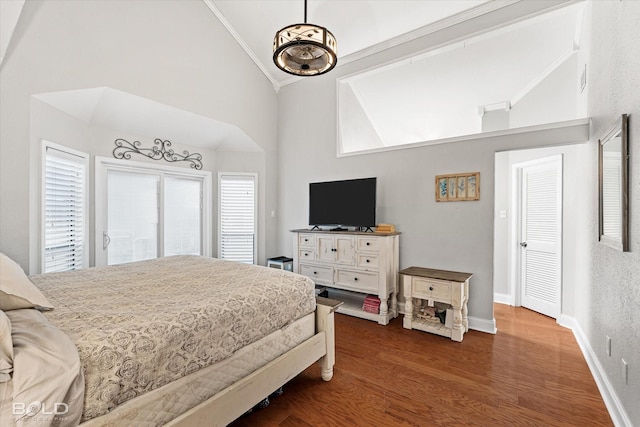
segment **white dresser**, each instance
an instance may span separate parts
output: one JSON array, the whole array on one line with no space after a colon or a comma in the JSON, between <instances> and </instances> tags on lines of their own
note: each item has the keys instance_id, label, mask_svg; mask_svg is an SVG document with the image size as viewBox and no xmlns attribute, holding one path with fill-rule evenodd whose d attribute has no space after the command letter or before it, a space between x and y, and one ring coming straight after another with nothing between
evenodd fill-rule
<instances>
[{"instance_id":1,"label":"white dresser","mask_svg":"<svg viewBox=\"0 0 640 427\"><path fill-rule=\"evenodd\" d=\"M381 233L346 231L332 231L292 230L293 236L293 271L310 277L316 284L326 286L330 297L345 302L336 310L338 312L376 321L381 324L385 325L398 315L397 304L399 252L399 233ZM376 295L380 300L380 313L372 313L362 309L364 298L368 295Z\"/></svg>"}]
</instances>

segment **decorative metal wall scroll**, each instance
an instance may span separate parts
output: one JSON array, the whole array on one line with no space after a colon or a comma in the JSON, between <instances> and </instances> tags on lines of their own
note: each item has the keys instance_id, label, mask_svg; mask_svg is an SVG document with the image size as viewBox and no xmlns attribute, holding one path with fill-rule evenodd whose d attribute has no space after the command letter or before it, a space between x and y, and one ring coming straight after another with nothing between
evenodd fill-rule
<instances>
[{"instance_id":1,"label":"decorative metal wall scroll","mask_svg":"<svg viewBox=\"0 0 640 427\"><path fill-rule=\"evenodd\" d=\"M186 150L182 151L182 155L177 153L171 148L172 143L167 140L155 139L153 148L141 148L142 143L139 141L130 142L124 139L118 138L115 142L116 147L113 151L113 156L118 159L125 159L130 160L132 153L141 155L154 160L164 160L168 162L189 162L191 168L198 170L202 170L202 155L198 153L190 153Z\"/></svg>"}]
</instances>

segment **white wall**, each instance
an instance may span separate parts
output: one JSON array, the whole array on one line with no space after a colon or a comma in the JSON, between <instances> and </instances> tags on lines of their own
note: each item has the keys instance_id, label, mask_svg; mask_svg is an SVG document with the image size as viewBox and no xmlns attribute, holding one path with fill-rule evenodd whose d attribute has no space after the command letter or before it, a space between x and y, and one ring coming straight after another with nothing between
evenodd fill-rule
<instances>
[{"instance_id":1,"label":"white wall","mask_svg":"<svg viewBox=\"0 0 640 427\"><path fill-rule=\"evenodd\" d=\"M590 149L593 155L584 169L590 171L590 183L592 202L589 211L584 213L590 224L589 245L590 282L581 296L581 304L576 304L576 316L598 361L626 411L629 425L640 426L640 327L640 46L640 41L637 36L640 19L640 2L631 0L610 2L589 1L590 22L589 59L587 66L588 115L593 119ZM623 253L598 243L597 167L597 141L623 112L630 114L629 129L630 151L629 195L630 205L630 252ZM621 372L621 361L623 357L629 364L628 384L624 384ZM612 338L612 354L608 357L605 350L606 335Z\"/></svg>"},{"instance_id":2,"label":"white wall","mask_svg":"<svg viewBox=\"0 0 640 427\"><path fill-rule=\"evenodd\" d=\"M280 124L279 138L280 180L279 216L280 253L292 256L292 238L288 230L307 227L308 223L308 183L317 181L375 176L378 180L378 222L395 224L398 231L402 232L400 239L400 267L421 266L474 273L470 287L469 315L486 322L493 322L493 218L494 152L508 149L584 141L587 137L586 133L581 134L579 139L560 130L533 132L510 136L487 136L472 141L420 147L348 157L336 158L335 135L335 116L336 94L333 80L327 76L306 80L282 89L279 94ZM436 203L434 195L435 175L441 174L480 171L480 201L469 202ZM296 108L304 99L314 99L305 109Z\"/></svg>"},{"instance_id":3,"label":"white wall","mask_svg":"<svg viewBox=\"0 0 640 427\"><path fill-rule=\"evenodd\" d=\"M48 92L99 87L111 87L239 127L263 149L272 152L276 149L276 95L270 83L201 1L171 1L155 2L140 0L121 2L95 0L76 2L26 2L0 72L0 250L15 259L28 271L30 262L37 266L37 260L29 252L37 254L38 218L33 213L33 201L37 199L37 172L34 168L35 145L30 135L31 95ZM263 168L269 171L265 185L275 189L276 155L266 155ZM274 241L275 229L265 230L264 241Z\"/></svg>"},{"instance_id":4,"label":"white wall","mask_svg":"<svg viewBox=\"0 0 640 427\"><path fill-rule=\"evenodd\" d=\"M278 132L280 173L279 222L279 250L284 255L291 255L292 238L288 230L307 226L308 204L308 183L316 181L374 176L378 177L378 222L393 223L402 234L400 238L400 267L421 266L469 272L473 273L470 288L469 315L487 324L493 323L493 257L494 153L498 151L555 144L581 142L587 139L586 133L577 134L568 130L558 129L507 136L492 133L470 141L419 147L355 156L336 158L336 79L428 49L454 39L460 39L481 29L505 22L504 10L498 15L487 14L456 27L443 30L365 58L338 67L327 75L304 80L281 89L278 96L279 114ZM434 199L434 177L439 174L480 171L480 200L472 202L436 203ZM534 3L522 2L513 7L532 7Z\"/></svg>"},{"instance_id":5,"label":"white wall","mask_svg":"<svg viewBox=\"0 0 640 427\"><path fill-rule=\"evenodd\" d=\"M576 102L579 82L577 63L577 53L574 53L536 86L512 107L509 116L509 128L516 128L537 124L568 120L578 117L586 117L578 114L578 107ZM574 85L566 85L567 81L578 82ZM553 99L554 103L544 102L549 98Z\"/></svg>"}]
</instances>

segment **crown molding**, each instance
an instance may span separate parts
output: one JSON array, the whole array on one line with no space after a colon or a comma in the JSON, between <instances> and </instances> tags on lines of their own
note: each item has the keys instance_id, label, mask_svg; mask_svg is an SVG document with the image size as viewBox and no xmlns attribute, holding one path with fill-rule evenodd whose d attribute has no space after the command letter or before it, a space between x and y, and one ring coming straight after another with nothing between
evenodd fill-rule
<instances>
[{"instance_id":1,"label":"crown molding","mask_svg":"<svg viewBox=\"0 0 640 427\"><path fill-rule=\"evenodd\" d=\"M201 0L216 17L229 33L231 35L260 70L271 83L277 93L281 85L271 74L264 65L258 58L250 47L215 5L212 0Z\"/></svg>"}]
</instances>

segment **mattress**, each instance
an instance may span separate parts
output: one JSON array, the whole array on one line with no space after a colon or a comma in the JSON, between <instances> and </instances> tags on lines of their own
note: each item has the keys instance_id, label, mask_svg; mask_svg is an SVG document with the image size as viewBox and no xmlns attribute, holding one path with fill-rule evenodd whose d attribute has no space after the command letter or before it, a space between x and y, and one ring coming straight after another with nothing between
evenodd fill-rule
<instances>
[{"instance_id":1,"label":"mattress","mask_svg":"<svg viewBox=\"0 0 640 427\"><path fill-rule=\"evenodd\" d=\"M229 358L216 363L126 402L105 415L90 420L82 424L82 427L119 427L125 425L134 425L138 427L149 427L163 425L208 399L229 386L313 336L315 332L315 314L312 313L277 331L241 349Z\"/></svg>"},{"instance_id":2,"label":"mattress","mask_svg":"<svg viewBox=\"0 0 640 427\"><path fill-rule=\"evenodd\" d=\"M199 373L202 369L227 359L243 348L306 316L315 310L314 284L310 279L287 271L197 256L176 256L116 266L93 268L71 272L31 276L32 281L54 306L55 310L44 313L47 319L70 338L77 348L85 384L82 421L105 415L122 404L184 377Z\"/></svg>"}]
</instances>

